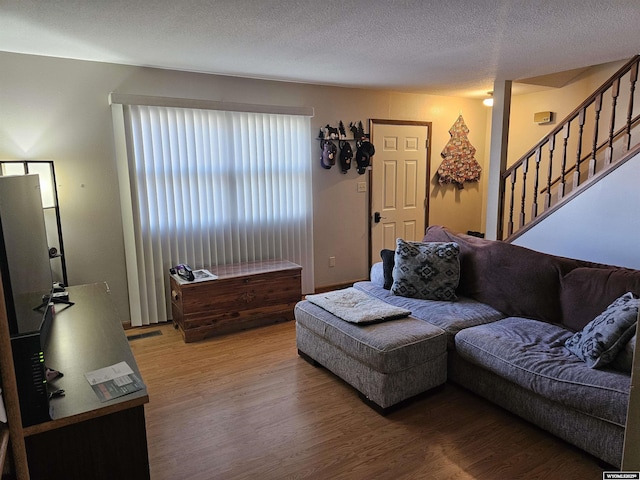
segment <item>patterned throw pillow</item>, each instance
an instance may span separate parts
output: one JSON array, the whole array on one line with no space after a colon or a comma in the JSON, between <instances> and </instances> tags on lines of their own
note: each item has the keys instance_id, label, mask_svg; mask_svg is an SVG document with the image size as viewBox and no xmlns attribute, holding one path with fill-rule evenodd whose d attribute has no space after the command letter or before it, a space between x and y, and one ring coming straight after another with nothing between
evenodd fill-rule
<instances>
[{"instance_id":1,"label":"patterned throw pillow","mask_svg":"<svg viewBox=\"0 0 640 480\"><path fill-rule=\"evenodd\" d=\"M457 299L455 292L460 278L459 247L456 242L431 242L427 243L413 242L408 242L398 238L394 259L392 294L406 297L435 300L453 301Z\"/></svg>"},{"instance_id":2,"label":"patterned throw pillow","mask_svg":"<svg viewBox=\"0 0 640 480\"><path fill-rule=\"evenodd\" d=\"M565 342L565 347L588 364L590 368L604 367L612 362L634 334L635 334L640 301L633 293L628 292L616 300L602 313L584 327L582 331L576 333Z\"/></svg>"}]
</instances>

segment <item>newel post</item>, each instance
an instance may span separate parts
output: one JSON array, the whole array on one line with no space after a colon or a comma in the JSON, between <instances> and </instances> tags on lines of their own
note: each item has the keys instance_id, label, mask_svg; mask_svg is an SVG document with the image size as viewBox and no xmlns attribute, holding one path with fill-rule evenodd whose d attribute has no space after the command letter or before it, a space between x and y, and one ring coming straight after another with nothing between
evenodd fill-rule
<instances>
[{"instance_id":1,"label":"newel post","mask_svg":"<svg viewBox=\"0 0 640 480\"><path fill-rule=\"evenodd\" d=\"M486 239L497 239L502 237L502 230L504 222L499 221L502 217L504 186L501 180L501 174L506 170L511 98L512 81L495 81L493 97L494 101L492 112L490 150L489 166L485 170L488 174L486 202L486 219L485 223Z\"/></svg>"}]
</instances>

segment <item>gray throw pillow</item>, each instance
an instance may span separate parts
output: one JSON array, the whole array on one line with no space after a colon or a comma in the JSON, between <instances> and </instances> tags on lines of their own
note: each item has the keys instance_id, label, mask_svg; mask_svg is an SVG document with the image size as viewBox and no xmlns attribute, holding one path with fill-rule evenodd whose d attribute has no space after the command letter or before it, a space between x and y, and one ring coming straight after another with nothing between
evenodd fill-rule
<instances>
[{"instance_id":1,"label":"gray throw pillow","mask_svg":"<svg viewBox=\"0 0 640 480\"><path fill-rule=\"evenodd\" d=\"M566 348L584 361L591 368L603 367L611 363L635 333L640 301L633 293L628 292L617 299L603 312L585 326L582 331L577 332L565 342Z\"/></svg>"},{"instance_id":2,"label":"gray throw pillow","mask_svg":"<svg viewBox=\"0 0 640 480\"><path fill-rule=\"evenodd\" d=\"M459 247L456 242L409 242L398 238L394 258L392 294L405 297L435 300L453 301L457 299L455 291L458 286L460 276Z\"/></svg>"}]
</instances>

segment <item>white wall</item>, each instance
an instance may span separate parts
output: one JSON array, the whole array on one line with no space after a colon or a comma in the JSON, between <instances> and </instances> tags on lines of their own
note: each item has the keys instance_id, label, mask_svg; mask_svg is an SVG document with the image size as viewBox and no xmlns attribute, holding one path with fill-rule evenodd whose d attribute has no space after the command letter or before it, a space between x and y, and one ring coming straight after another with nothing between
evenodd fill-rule
<instances>
[{"instance_id":1,"label":"white wall","mask_svg":"<svg viewBox=\"0 0 640 480\"><path fill-rule=\"evenodd\" d=\"M567 204L516 239L513 243L547 253L601 263L640 269L640 217L636 211L640 202L640 154L635 157L577 196Z\"/></svg>"},{"instance_id":2,"label":"white wall","mask_svg":"<svg viewBox=\"0 0 640 480\"><path fill-rule=\"evenodd\" d=\"M123 320L128 320L128 298L112 123L108 97L109 92L288 106L313 106L315 111L310 134L315 139L320 126L362 120L366 129L369 118L432 121L431 182L441 161L440 153L450 138L448 130L461 112L470 130L469 139L478 151L476 158L483 166L486 147L487 110L480 101L450 97L286 83L8 53L0 53L0 159L47 159L55 162L69 278L71 285L103 281L109 282ZM315 278L317 288L366 278L368 274L367 229L368 194L357 193L357 182L364 179L353 170L343 176L337 167L326 171L319 166L319 145L313 156L314 236ZM481 230L483 182L458 191L454 186L433 189L430 200L430 224L444 224L457 231ZM328 267L328 256L336 256L336 267Z\"/></svg>"}]
</instances>

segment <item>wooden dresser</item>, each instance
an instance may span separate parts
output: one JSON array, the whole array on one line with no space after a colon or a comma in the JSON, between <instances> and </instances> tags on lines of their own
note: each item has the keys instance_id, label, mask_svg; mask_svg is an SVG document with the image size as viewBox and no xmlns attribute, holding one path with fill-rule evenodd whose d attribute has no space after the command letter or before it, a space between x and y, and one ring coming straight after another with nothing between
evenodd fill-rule
<instances>
[{"instance_id":1,"label":"wooden dresser","mask_svg":"<svg viewBox=\"0 0 640 480\"><path fill-rule=\"evenodd\" d=\"M301 298L301 266L287 261L270 260L260 262L229 265L207 268L212 273L218 276L218 279L199 282L189 282L176 275L171 275L170 280L173 321L180 330L186 343L209 337L293 319L293 310L295 305Z\"/></svg>"}]
</instances>

